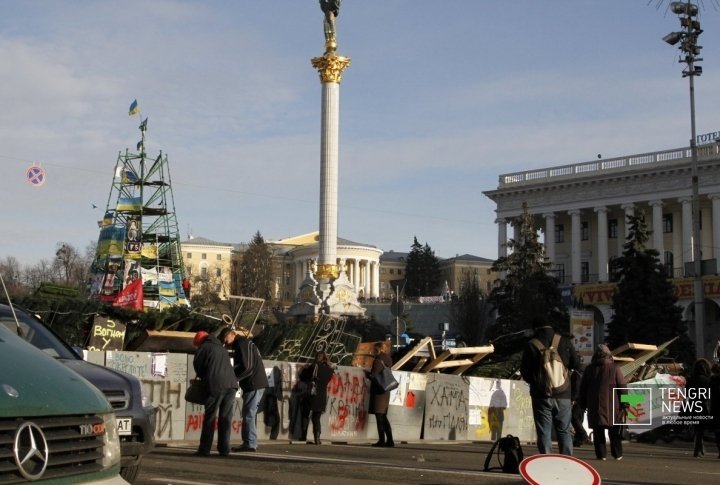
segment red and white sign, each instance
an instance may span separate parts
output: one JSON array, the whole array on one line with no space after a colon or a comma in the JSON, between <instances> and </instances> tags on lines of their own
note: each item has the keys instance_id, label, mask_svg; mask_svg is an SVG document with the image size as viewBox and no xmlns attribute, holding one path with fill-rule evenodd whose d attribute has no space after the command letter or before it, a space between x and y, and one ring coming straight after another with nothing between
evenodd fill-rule
<instances>
[{"instance_id":1,"label":"red and white sign","mask_svg":"<svg viewBox=\"0 0 720 485\"><path fill-rule=\"evenodd\" d=\"M520 465L520 473L527 483L534 485L543 485L552 483L554 485L601 485L601 477L595 469L585 462L571 456L556 454L537 454L524 459Z\"/></svg>"}]
</instances>

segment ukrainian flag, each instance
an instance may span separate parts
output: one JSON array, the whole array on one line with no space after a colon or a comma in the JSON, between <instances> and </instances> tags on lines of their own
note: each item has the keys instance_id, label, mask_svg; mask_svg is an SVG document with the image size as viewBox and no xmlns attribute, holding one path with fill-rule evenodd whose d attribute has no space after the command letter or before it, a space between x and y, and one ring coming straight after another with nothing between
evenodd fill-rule
<instances>
[{"instance_id":1,"label":"ukrainian flag","mask_svg":"<svg viewBox=\"0 0 720 485\"><path fill-rule=\"evenodd\" d=\"M131 116L139 113L139 108L137 100L135 98L131 104L129 108L129 115Z\"/></svg>"}]
</instances>

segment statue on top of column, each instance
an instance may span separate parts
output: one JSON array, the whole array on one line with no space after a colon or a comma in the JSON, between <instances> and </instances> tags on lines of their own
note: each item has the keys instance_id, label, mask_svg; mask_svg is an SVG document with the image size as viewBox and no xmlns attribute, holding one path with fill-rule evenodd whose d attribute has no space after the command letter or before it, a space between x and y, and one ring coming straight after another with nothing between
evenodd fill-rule
<instances>
[{"instance_id":1,"label":"statue on top of column","mask_svg":"<svg viewBox=\"0 0 720 485\"><path fill-rule=\"evenodd\" d=\"M324 24L324 32L327 46L329 50L334 50L336 46L335 18L338 17L341 0L319 0L320 6L325 15Z\"/></svg>"}]
</instances>

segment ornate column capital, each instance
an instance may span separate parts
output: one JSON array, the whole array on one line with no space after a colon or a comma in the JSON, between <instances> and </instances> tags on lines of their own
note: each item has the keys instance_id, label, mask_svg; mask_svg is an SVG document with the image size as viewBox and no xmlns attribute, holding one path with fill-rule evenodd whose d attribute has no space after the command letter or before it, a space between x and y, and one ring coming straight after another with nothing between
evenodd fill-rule
<instances>
[{"instance_id":1,"label":"ornate column capital","mask_svg":"<svg viewBox=\"0 0 720 485\"><path fill-rule=\"evenodd\" d=\"M663 201L658 199L654 199L656 200L651 200L647 203L651 206L654 207L659 206L657 207L662 207L663 205ZM720 194L718 194L719 195L720 197Z\"/></svg>"},{"instance_id":2,"label":"ornate column capital","mask_svg":"<svg viewBox=\"0 0 720 485\"><path fill-rule=\"evenodd\" d=\"M692 202L692 198L689 196L685 196L687 197L680 197L676 200L680 203L683 204L688 204Z\"/></svg>"},{"instance_id":3,"label":"ornate column capital","mask_svg":"<svg viewBox=\"0 0 720 485\"><path fill-rule=\"evenodd\" d=\"M592 210L595 210L593 211L599 214L602 213L607 213L608 211L607 207L605 206L598 206L600 207L596 207Z\"/></svg>"},{"instance_id":4,"label":"ornate column capital","mask_svg":"<svg viewBox=\"0 0 720 485\"><path fill-rule=\"evenodd\" d=\"M542 217L546 219L550 218L554 218L555 217L555 213L553 212L547 212L542 214Z\"/></svg>"},{"instance_id":5,"label":"ornate column capital","mask_svg":"<svg viewBox=\"0 0 720 485\"><path fill-rule=\"evenodd\" d=\"M568 215L573 216L577 216L581 215L581 210L577 209L572 209L568 211Z\"/></svg>"},{"instance_id":6,"label":"ornate column capital","mask_svg":"<svg viewBox=\"0 0 720 485\"><path fill-rule=\"evenodd\" d=\"M627 212L627 211L636 209L635 208L635 204L633 203L624 203L626 204L621 204L621 209Z\"/></svg>"},{"instance_id":7,"label":"ornate column capital","mask_svg":"<svg viewBox=\"0 0 720 485\"><path fill-rule=\"evenodd\" d=\"M311 60L312 66L318 70L321 82L322 84L331 83L340 84L343 70L350 65L350 58L339 56L332 53L327 53L320 57L316 57Z\"/></svg>"}]
</instances>

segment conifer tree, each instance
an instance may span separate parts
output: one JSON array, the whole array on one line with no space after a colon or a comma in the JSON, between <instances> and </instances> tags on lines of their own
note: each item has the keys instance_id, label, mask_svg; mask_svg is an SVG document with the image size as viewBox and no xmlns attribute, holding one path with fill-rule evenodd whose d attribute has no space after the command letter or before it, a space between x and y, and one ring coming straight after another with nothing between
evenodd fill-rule
<instances>
[{"instance_id":1,"label":"conifer tree","mask_svg":"<svg viewBox=\"0 0 720 485\"><path fill-rule=\"evenodd\" d=\"M272 299L272 252L259 231L257 231L243 255L240 267L240 295L261 298L268 300Z\"/></svg>"},{"instance_id":2,"label":"conifer tree","mask_svg":"<svg viewBox=\"0 0 720 485\"><path fill-rule=\"evenodd\" d=\"M611 349L628 342L652 344L659 344L678 336L684 336L682 347L689 347L692 354L692 345L686 337L686 327L682 320L682 308L678 306L672 283L668 278L664 265L660 263L658 251L645 246L650 236L643 212L636 215L628 217L629 231L622 256L613 260L611 270L618 280L618 287L613 299L614 314L608 326L608 342Z\"/></svg>"},{"instance_id":3,"label":"conifer tree","mask_svg":"<svg viewBox=\"0 0 720 485\"><path fill-rule=\"evenodd\" d=\"M407 281L405 285L405 293L409 296L427 296L439 293L440 272L439 267L439 261L434 252L427 243L423 246L418 242L417 237L414 237L414 241L406 260L405 274Z\"/></svg>"},{"instance_id":4,"label":"conifer tree","mask_svg":"<svg viewBox=\"0 0 720 485\"><path fill-rule=\"evenodd\" d=\"M536 316L542 316L559 331L569 331L569 317L561 296L558 280L549 274L552 265L545 253L543 244L539 242L532 216L527 210L527 206L523 204L523 214L514 222L521 227L519 240L511 239L506 244L511 253L493 262L492 270L505 275L491 292L489 300L492 306L497 312L497 324L491 329L494 336L531 328L532 319Z\"/></svg>"}]
</instances>

